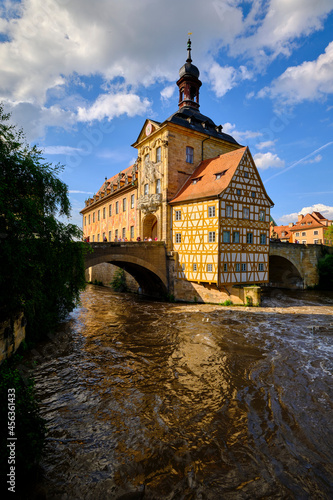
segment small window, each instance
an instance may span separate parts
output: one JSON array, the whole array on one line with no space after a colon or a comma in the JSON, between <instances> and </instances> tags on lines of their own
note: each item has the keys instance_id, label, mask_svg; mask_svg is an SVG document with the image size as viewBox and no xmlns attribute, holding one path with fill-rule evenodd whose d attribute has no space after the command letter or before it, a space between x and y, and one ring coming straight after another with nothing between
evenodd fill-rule
<instances>
[{"instance_id":1,"label":"small window","mask_svg":"<svg viewBox=\"0 0 333 500\"><path fill-rule=\"evenodd\" d=\"M106 236L104 231L103 233L103 241L107 240L106 239Z\"/></svg>"},{"instance_id":2,"label":"small window","mask_svg":"<svg viewBox=\"0 0 333 500\"><path fill-rule=\"evenodd\" d=\"M318 239L314 239L314 244L318 244L319 240Z\"/></svg>"},{"instance_id":3,"label":"small window","mask_svg":"<svg viewBox=\"0 0 333 500\"><path fill-rule=\"evenodd\" d=\"M240 241L240 232L238 231L234 231L233 234L233 243L239 243Z\"/></svg>"},{"instance_id":4,"label":"small window","mask_svg":"<svg viewBox=\"0 0 333 500\"><path fill-rule=\"evenodd\" d=\"M88 224L92 223L91 222L91 217L89 213L88 218Z\"/></svg>"},{"instance_id":5,"label":"small window","mask_svg":"<svg viewBox=\"0 0 333 500\"><path fill-rule=\"evenodd\" d=\"M98 221L100 221L100 210L98 210Z\"/></svg>"},{"instance_id":6,"label":"small window","mask_svg":"<svg viewBox=\"0 0 333 500\"><path fill-rule=\"evenodd\" d=\"M213 174L215 175L215 180L217 180L221 178L223 176L224 176L227 170L224 170L224 171Z\"/></svg>"},{"instance_id":7,"label":"small window","mask_svg":"<svg viewBox=\"0 0 333 500\"><path fill-rule=\"evenodd\" d=\"M281 236L284 237L285 237L286 233L285 235L285 231L282 231Z\"/></svg>"},{"instance_id":8,"label":"small window","mask_svg":"<svg viewBox=\"0 0 333 500\"><path fill-rule=\"evenodd\" d=\"M265 211L263 210L262 209L259 213L259 221L264 221L265 219Z\"/></svg>"},{"instance_id":9,"label":"small window","mask_svg":"<svg viewBox=\"0 0 333 500\"><path fill-rule=\"evenodd\" d=\"M193 271L196 272L197 270L197 264L195 263L193 263L192 268L193 266Z\"/></svg>"},{"instance_id":10,"label":"small window","mask_svg":"<svg viewBox=\"0 0 333 500\"><path fill-rule=\"evenodd\" d=\"M228 270L228 264L226 263L225 262L223 266L224 272L227 272Z\"/></svg>"},{"instance_id":11,"label":"small window","mask_svg":"<svg viewBox=\"0 0 333 500\"><path fill-rule=\"evenodd\" d=\"M209 206L208 209L208 217L215 217L215 206Z\"/></svg>"},{"instance_id":12,"label":"small window","mask_svg":"<svg viewBox=\"0 0 333 500\"><path fill-rule=\"evenodd\" d=\"M248 171L244 171L244 176L245 178L249 178L249 172Z\"/></svg>"},{"instance_id":13,"label":"small window","mask_svg":"<svg viewBox=\"0 0 333 500\"><path fill-rule=\"evenodd\" d=\"M306 240L302 240L302 244L306 244Z\"/></svg>"},{"instance_id":14,"label":"small window","mask_svg":"<svg viewBox=\"0 0 333 500\"><path fill-rule=\"evenodd\" d=\"M233 217L233 206L227 205L226 208L226 217L230 217L229 218Z\"/></svg>"},{"instance_id":15,"label":"small window","mask_svg":"<svg viewBox=\"0 0 333 500\"><path fill-rule=\"evenodd\" d=\"M211 242L215 242L215 232L209 232L208 235L208 241Z\"/></svg>"},{"instance_id":16,"label":"small window","mask_svg":"<svg viewBox=\"0 0 333 500\"><path fill-rule=\"evenodd\" d=\"M252 244L253 242L253 233L247 233L247 244Z\"/></svg>"},{"instance_id":17,"label":"small window","mask_svg":"<svg viewBox=\"0 0 333 500\"><path fill-rule=\"evenodd\" d=\"M236 263L235 267L235 271L238 272L240 272L240 263Z\"/></svg>"},{"instance_id":18,"label":"small window","mask_svg":"<svg viewBox=\"0 0 333 500\"><path fill-rule=\"evenodd\" d=\"M117 200L116 205L116 214L120 213L119 212L119 203Z\"/></svg>"},{"instance_id":19,"label":"small window","mask_svg":"<svg viewBox=\"0 0 333 500\"><path fill-rule=\"evenodd\" d=\"M260 234L260 243L261 245L265 245L266 243L266 234L262 233L264 234Z\"/></svg>"},{"instance_id":20,"label":"small window","mask_svg":"<svg viewBox=\"0 0 333 500\"><path fill-rule=\"evenodd\" d=\"M176 221L180 221L181 219L181 210L176 210L175 213L175 219Z\"/></svg>"},{"instance_id":21,"label":"small window","mask_svg":"<svg viewBox=\"0 0 333 500\"><path fill-rule=\"evenodd\" d=\"M156 194L162 193L161 192L161 181L162 180L158 179L156 181Z\"/></svg>"},{"instance_id":22,"label":"small window","mask_svg":"<svg viewBox=\"0 0 333 500\"><path fill-rule=\"evenodd\" d=\"M313 234L316 235L318 235L319 234L317 230L315 230Z\"/></svg>"},{"instance_id":23,"label":"small window","mask_svg":"<svg viewBox=\"0 0 333 500\"><path fill-rule=\"evenodd\" d=\"M95 235L92 236L92 241L95 242Z\"/></svg>"},{"instance_id":24,"label":"small window","mask_svg":"<svg viewBox=\"0 0 333 500\"><path fill-rule=\"evenodd\" d=\"M134 208L135 196L133 193L131 196L131 209L133 209Z\"/></svg>"},{"instance_id":25,"label":"small window","mask_svg":"<svg viewBox=\"0 0 333 500\"><path fill-rule=\"evenodd\" d=\"M192 184L195 184L199 182L202 178L202 176L192 179Z\"/></svg>"},{"instance_id":26,"label":"small window","mask_svg":"<svg viewBox=\"0 0 333 500\"><path fill-rule=\"evenodd\" d=\"M207 272L212 272L212 264L207 264Z\"/></svg>"},{"instance_id":27,"label":"small window","mask_svg":"<svg viewBox=\"0 0 333 500\"><path fill-rule=\"evenodd\" d=\"M109 242L111 242L112 238L112 233L113 232L109 231Z\"/></svg>"},{"instance_id":28,"label":"small window","mask_svg":"<svg viewBox=\"0 0 333 500\"><path fill-rule=\"evenodd\" d=\"M126 210L126 206L127 204L126 203L127 201L125 197L123 200L123 212L127 211Z\"/></svg>"},{"instance_id":29,"label":"small window","mask_svg":"<svg viewBox=\"0 0 333 500\"><path fill-rule=\"evenodd\" d=\"M144 186L144 195L148 195L149 193L149 186L147 182Z\"/></svg>"},{"instance_id":30,"label":"small window","mask_svg":"<svg viewBox=\"0 0 333 500\"><path fill-rule=\"evenodd\" d=\"M100 240L100 235L98 232L97 238L97 242L101 241Z\"/></svg>"},{"instance_id":31,"label":"small window","mask_svg":"<svg viewBox=\"0 0 333 500\"><path fill-rule=\"evenodd\" d=\"M161 160L161 147L159 147L161 146L157 147L156 152L156 162L160 162Z\"/></svg>"},{"instance_id":32,"label":"small window","mask_svg":"<svg viewBox=\"0 0 333 500\"><path fill-rule=\"evenodd\" d=\"M134 238L134 226L131 226L130 229L130 238Z\"/></svg>"},{"instance_id":33,"label":"small window","mask_svg":"<svg viewBox=\"0 0 333 500\"><path fill-rule=\"evenodd\" d=\"M125 239L126 235L126 228L122 228L122 238Z\"/></svg>"},{"instance_id":34,"label":"small window","mask_svg":"<svg viewBox=\"0 0 333 500\"><path fill-rule=\"evenodd\" d=\"M311 222L306 223L309 225L310 225L313 223Z\"/></svg>"},{"instance_id":35,"label":"small window","mask_svg":"<svg viewBox=\"0 0 333 500\"><path fill-rule=\"evenodd\" d=\"M302 234L301 234L303 237L306 236L306 232L302 232Z\"/></svg>"},{"instance_id":36,"label":"small window","mask_svg":"<svg viewBox=\"0 0 333 500\"><path fill-rule=\"evenodd\" d=\"M241 194L241 189L236 189L236 193L239 197Z\"/></svg>"},{"instance_id":37,"label":"small window","mask_svg":"<svg viewBox=\"0 0 333 500\"><path fill-rule=\"evenodd\" d=\"M93 214L93 224L95 221L95 211Z\"/></svg>"},{"instance_id":38,"label":"small window","mask_svg":"<svg viewBox=\"0 0 333 500\"><path fill-rule=\"evenodd\" d=\"M112 214L112 208L110 207L112 207L110 203L109 208L109 216L113 215Z\"/></svg>"},{"instance_id":39,"label":"small window","mask_svg":"<svg viewBox=\"0 0 333 500\"><path fill-rule=\"evenodd\" d=\"M115 241L119 240L118 239L118 229L116 229L115 232Z\"/></svg>"},{"instance_id":40,"label":"small window","mask_svg":"<svg viewBox=\"0 0 333 500\"><path fill-rule=\"evenodd\" d=\"M243 208L243 218L245 219L249 219L250 212L249 208Z\"/></svg>"},{"instance_id":41,"label":"small window","mask_svg":"<svg viewBox=\"0 0 333 500\"><path fill-rule=\"evenodd\" d=\"M256 192L255 191L251 191L251 197L254 198L256 197Z\"/></svg>"},{"instance_id":42,"label":"small window","mask_svg":"<svg viewBox=\"0 0 333 500\"><path fill-rule=\"evenodd\" d=\"M300 233L298 232L296 232L295 235L297 237L299 237Z\"/></svg>"},{"instance_id":43,"label":"small window","mask_svg":"<svg viewBox=\"0 0 333 500\"><path fill-rule=\"evenodd\" d=\"M106 209L104 206L103 211L103 219L107 218L106 217Z\"/></svg>"},{"instance_id":44,"label":"small window","mask_svg":"<svg viewBox=\"0 0 333 500\"><path fill-rule=\"evenodd\" d=\"M87 225L87 218L85 215L84 221L84 225Z\"/></svg>"},{"instance_id":45,"label":"small window","mask_svg":"<svg viewBox=\"0 0 333 500\"><path fill-rule=\"evenodd\" d=\"M230 243L230 231L223 231L223 243Z\"/></svg>"},{"instance_id":46,"label":"small window","mask_svg":"<svg viewBox=\"0 0 333 500\"><path fill-rule=\"evenodd\" d=\"M241 266L242 273L243 272L247 270L247 264L246 263L242 263Z\"/></svg>"},{"instance_id":47,"label":"small window","mask_svg":"<svg viewBox=\"0 0 333 500\"><path fill-rule=\"evenodd\" d=\"M259 271L264 271L264 264L263 263L259 263L258 267Z\"/></svg>"},{"instance_id":48,"label":"small window","mask_svg":"<svg viewBox=\"0 0 333 500\"><path fill-rule=\"evenodd\" d=\"M194 149L191 147L187 146L186 149L186 162L189 163L193 164L194 158Z\"/></svg>"},{"instance_id":49,"label":"small window","mask_svg":"<svg viewBox=\"0 0 333 500\"><path fill-rule=\"evenodd\" d=\"M176 233L175 237L176 235L176 243L181 243L181 233Z\"/></svg>"}]
</instances>

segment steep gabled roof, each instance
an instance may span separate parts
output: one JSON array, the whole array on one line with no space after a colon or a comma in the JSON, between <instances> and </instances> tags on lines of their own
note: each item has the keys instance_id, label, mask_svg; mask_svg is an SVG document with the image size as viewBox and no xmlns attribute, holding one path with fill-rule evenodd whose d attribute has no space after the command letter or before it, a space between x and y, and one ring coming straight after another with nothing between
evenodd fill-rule
<instances>
[{"instance_id":1,"label":"steep gabled roof","mask_svg":"<svg viewBox=\"0 0 333 500\"><path fill-rule=\"evenodd\" d=\"M243 146L242 148L226 153L220 155L220 156L202 161L174 198L172 199L170 203L174 203L217 196L227 188L247 148ZM222 174L219 179L216 174ZM197 179L196 183L192 182Z\"/></svg>"},{"instance_id":2,"label":"steep gabled roof","mask_svg":"<svg viewBox=\"0 0 333 500\"><path fill-rule=\"evenodd\" d=\"M290 229L293 231L304 231L308 229L311 229L321 227L326 227L324 223L319 222L316 217L315 217L311 214L306 214L306 215ZM323 221L327 219L323 218L322 218Z\"/></svg>"}]
</instances>

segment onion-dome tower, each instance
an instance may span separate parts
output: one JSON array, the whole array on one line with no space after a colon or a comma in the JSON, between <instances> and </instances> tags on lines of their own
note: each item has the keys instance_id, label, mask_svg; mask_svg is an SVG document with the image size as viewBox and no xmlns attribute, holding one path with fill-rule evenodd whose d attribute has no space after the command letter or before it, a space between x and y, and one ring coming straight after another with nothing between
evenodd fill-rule
<instances>
[{"instance_id":1,"label":"onion-dome tower","mask_svg":"<svg viewBox=\"0 0 333 500\"><path fill-rule=\"evenodd\" d=\"M187 44L187 48L188 54L185 64L180 68L179 73L180 78L177 82L179 89L179 109L184 107L188 107L197 110L199 109L199 89L202 84L199 78L200 73L197 67L192 64L191 53L191 41L189 37Z\"/></svg>"}]
</instances>

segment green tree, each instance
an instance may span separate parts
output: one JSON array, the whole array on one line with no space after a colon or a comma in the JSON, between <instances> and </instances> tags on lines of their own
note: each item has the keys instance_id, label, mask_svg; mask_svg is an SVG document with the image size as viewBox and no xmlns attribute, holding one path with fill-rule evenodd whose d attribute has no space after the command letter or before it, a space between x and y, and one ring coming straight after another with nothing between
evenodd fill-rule
<instances>
[{"instance_id":1,"label":"green tree","mask_svg":"<svg viewBox=\"0 0 333 500\"><path fill-rule=\"evenodd\" d=\"M318 261L319 281L319 287L324 289L333 290L333 255L327 254L323 258Z\"/></svg>"},{"instance_id":2,"label":"green tree","mask_svg":"<svg viewBox=\"0 0 333 500\"><path fill-rule=\"evenodd\" d=\"M331 246L332 244L333 246L333 224L329 226L324 230L324 240L328 242L330 243L325 243Z\"/></svg>"},{"instance_id":3,"label":"green tree","mask_svg":"<svg viewBox=\"0 0 333 500\"><path fill-rule=\"evenodd\" d=\"M45 334L78 303L80 292L85 284L83 263L85 244L77 240L82 237L81 231L77 226L60 222L58 216L70 217L70 204L66 185L58 178L64 166L48 164L36 146L30 147L25 141L23 132L9 123L9 115L5 114L0 104L0 261L2 269L0 276L0 306L2 315L7 315L17 310L23 309L27 318L27 339L36 339Z\"/></svg>"}]
</instances>

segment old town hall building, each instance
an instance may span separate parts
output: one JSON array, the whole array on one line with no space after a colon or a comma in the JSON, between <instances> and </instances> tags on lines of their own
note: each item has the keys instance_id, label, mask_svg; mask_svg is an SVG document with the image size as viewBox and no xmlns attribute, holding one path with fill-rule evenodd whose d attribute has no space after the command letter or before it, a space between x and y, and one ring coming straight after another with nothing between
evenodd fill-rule
<instances>
[{"instance_id":1,"label":"old town hall building","mask_svg":"<svg viewBox=\"0 0 333 500\"><path fill-rule=\"evenodd\" d=\"M204 291L215 290L217 301L221 292L234 296L232 290L251 284L268 283L268 268L270 208L273 204L266 192L249 149L238 144L234 138L227 134L209 118L199 112L199 91L201 84L198 68L191 63L191 41L188 40L188 59L180 69L177 84L179 88L178 110L162 123L150 119L146 120L133 146L138 150L135 164L106 180L95 196L86 201L86 206L82 211L84 236L91 242L114 241L135 241L139 238L165 241L168 252L174 252L176 256L175 279L179 282L178 297L186 299L189 284L196 290L204 290L199 295L207 301L211 296Z\"/></svg>"}]
</instances>

